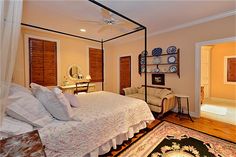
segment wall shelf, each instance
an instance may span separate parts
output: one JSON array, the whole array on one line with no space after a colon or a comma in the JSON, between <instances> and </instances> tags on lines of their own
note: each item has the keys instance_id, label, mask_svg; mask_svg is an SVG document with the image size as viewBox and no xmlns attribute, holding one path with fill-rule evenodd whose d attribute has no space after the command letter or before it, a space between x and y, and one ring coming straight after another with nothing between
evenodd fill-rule
<instances>
[{"instance_id":1,"label":"wall shelf","mask_svg":"<svg viewBox=\"0 0 236 157\"><path fill-rule=\"evenodd\" d=\"M167 71L165 70L167 72L147 72L147 74L177 74L180 79L180 54L179 49L177 49L177 53L167 54L162 54L158 56L147 56L147 59L149 58L156 57L154 58L156 58L164 56L176 56L176 62L174 63L170 63L166 62L158 64L150 63L148 63L151 60L149 59L149 61L147 60L147 67L152 67L156 66L156 68L159 68L169 66L169 67L173 65L176 65L176 69L178 69L174 72ZM143 56L140 53L139 58L139 65L138 63L139 67L139 73L140 75L144 73L146 73L142 71L142 67L146 66L144 65L146 64L141 64L141 60Z\"/></svg>"}]
</instances>

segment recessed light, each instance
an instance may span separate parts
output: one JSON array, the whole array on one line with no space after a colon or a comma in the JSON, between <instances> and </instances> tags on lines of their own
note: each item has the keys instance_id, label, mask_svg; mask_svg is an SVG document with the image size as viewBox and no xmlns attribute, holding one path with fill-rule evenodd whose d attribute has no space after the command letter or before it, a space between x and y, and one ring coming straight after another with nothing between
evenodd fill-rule
<instances>
[{"instance_id":1,"label":"recessed light","mask_svg":"<svg viewBox=\"0 0 236 157\"><path fill-rule=\"evenodd\" d=\"M86 32L86 29L80 29L81 32Z\"/></svg>"}]
</instances>

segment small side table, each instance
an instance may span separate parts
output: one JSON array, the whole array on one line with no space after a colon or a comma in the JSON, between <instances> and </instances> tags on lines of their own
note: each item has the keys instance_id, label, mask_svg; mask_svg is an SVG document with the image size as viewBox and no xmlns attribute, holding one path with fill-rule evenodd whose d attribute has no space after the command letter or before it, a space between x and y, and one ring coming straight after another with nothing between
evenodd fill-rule
<instances>
[{"instance_id":1,"label":"small side table","mask_svg":"<svg viewBox=\"0 0 236 157\"><path fill-rule=\"evenodd\" d=\"M193 123L193 121L189 113L189 96L177 94L175 94L175 96L177 100L178 107L178 111L177 115L180 119L182 114L183 115L184 115L183 110L181 103L181 100L182 98L187 100L187 115L190 119L192 121Z\"/></svg>"}]
</instances>

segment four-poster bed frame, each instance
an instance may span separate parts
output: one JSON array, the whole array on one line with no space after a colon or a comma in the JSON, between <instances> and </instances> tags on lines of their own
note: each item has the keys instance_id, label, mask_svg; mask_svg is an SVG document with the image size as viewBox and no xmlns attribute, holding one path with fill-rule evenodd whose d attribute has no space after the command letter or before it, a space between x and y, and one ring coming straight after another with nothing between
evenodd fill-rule
<instances>
[{"instance_id":1,"label":"four-poster bed frame","mask_svg":"<svg viewBox=\"0 0 236 157\"><path fill-rule=\"evenodd\" d=\"M104 43L120 38L124 36L138 32L144 30L144 43L145 61L145 100L147 103L147 64L146 66L147 60L147 28L141 24L125 16L110 8L94 0L87 0L90 2L102 8L107 10L124 19L134 24L139 26L138 28L127 33L122 34L109 39L103 40L104 39L100 40L102 41L94 39L72 34L59 31L51 29L46 29L48 28L41 27L34 25L23 23L20 24L23 26L25 26L33 28L39 29L56 33L65 35L82 39L100 43L103 56L102 65L102 77L103 75L102 84L102 90L104 90Z\"/></svg>"}]
</instances>

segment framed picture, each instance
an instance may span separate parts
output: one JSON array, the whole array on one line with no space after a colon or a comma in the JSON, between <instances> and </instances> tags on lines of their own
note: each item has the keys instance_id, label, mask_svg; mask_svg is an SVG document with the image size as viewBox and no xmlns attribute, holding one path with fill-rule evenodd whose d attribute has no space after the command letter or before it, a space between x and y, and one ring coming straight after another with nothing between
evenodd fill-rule
<instances>
[{"instance_id":1,"label":"framed picture","mask_svg":"<svg viewBox=\"0 0 236 157\"><path fill-rule=\"evenodd\" d=\"M229 84L236 85L236 56L225 56L224 59L224 84Z\"/></svg>"},{"instance_id":2,"label":"framed picture","mask_svg":"<svg viewBox=\"0 0 236 157\"><path fill-rule=\"evenodd\" d=\"M163 74L152 74L152 84L155 85L165 85L165 75Z\"/></svg>"}]
</instances>

